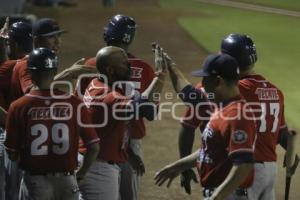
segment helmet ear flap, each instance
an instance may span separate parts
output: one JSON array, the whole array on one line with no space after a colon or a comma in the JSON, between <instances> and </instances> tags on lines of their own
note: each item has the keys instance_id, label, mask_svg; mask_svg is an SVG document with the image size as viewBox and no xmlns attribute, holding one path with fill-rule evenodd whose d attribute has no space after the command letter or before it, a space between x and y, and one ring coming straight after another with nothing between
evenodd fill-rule
<instances>
[{"instance_id":1,"label":"helmet ear flap","mask_svg":"<svg viewBox=\"0 0 300 200\"><path fill-rule=\"evenodd\" d=\"M244 51L245 51L243 55L246 57L244 58L247 63L248 67L249 65L253 65L257 60L257 56L256 49L255 45L249 36L245 35L244 35L243 39L244 45Z\"/></svg>"}]
</instances>

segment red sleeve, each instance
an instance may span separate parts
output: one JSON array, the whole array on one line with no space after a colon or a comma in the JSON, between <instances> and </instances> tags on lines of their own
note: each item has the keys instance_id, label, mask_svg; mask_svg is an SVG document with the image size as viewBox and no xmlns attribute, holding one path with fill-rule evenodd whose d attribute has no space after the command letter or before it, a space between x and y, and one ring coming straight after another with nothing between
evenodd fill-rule
<instances>
[{"instance_id":1,"label":"red sleeve","mask_svg":"<svg viewBox=\"0 0 300 200\"><path fill-rule=\"evenodd\" d=\"M231 158L234 154L241 153L253 153L254 151L254 146L256 135L256 128L255 121L253 120L243 118L245 117L241 115L240 119L232 120L231 119L229 123L230 125L230 130L228 151ZM236 116L237 115L232 115L232 117Z\"/></svg>"},{"instance_id":2,"label":"red sleeve","mask_svg":"<svg viewBox=\"0 0 300 200\"><path fill-rule=\"evenodd\" d=\"M82 140L84 144L84 146L87 146L91 144L97 143L101 140L98 137L96 132L94 128L86 127L81 127L81 133L80 135ZM87 124L92 124L92 122L90 116L86 107L84 106L82 106L81 109L81 115L82 123L86 125Z\"/></svg>"},{"instance_id":3,"label":"red sleeve","mask_svg":"<svg viewBox=\"0 0 300 200\"><path fill-rule=\"evenodd\" d=\"M10 97L11 101L13 101L21 97L22 95L23 97L22 90L19 79L19 73L20 63L17 63L14 68L12 73L11 82L10 93Z\"/></svg>"},{"instance_id":4,"label":"red sleeve","mask_svg":"<svg viewBox=\"0 0 300 200\"><path fill-rule=\"evenodd\" d=\"M14 60L9 60L11 61L7 61L3 63L0 67L0 89L6 89L10 87L11 78L13 69L14 65L15 67L16 61Z\"/></svg>"},{"instance_id":5,"label":"red sleeve","mask_svg":"<svg viewBox=\"0 0 300 200\"><path fill-rule=\"evenodd\" d=\"M18 114L15 108L15 104L11 104L11 105L8 111L6 123L6 136L5 145L7 150L10 151L14 152L19 151L20 145L19 146L21 138L20 135L21 133L17 125L15 125L19 123L18 116Z\"/></svg>"},{"instance_id":6,"label":"red sleeve","mask_svg":"<svg viewBox=\"0 0 300 200\"><path fill-rule=\"evenodd\" d=\"M23 94L24 94L28 93L30 89L32 86L32 82L31 77L29 71L27 67L27 61L22 61L20 64L23 66L20 69L19 75L19 79L21 87Z\"/></svg>"}]
</instances>

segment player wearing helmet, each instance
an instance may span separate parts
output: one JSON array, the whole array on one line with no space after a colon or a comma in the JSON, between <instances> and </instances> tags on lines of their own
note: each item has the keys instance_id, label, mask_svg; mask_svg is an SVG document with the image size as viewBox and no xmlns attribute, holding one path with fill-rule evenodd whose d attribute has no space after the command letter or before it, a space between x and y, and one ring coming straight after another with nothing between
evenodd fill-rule
<instances>
[{"instance_id":1,"label":"player wearing helmet","mask_svg":"<svg viewBox=\"0 0 300 200\"><path fill-rule=\"evenodd\" d=\"M129 81L134 85L133 89L130 84L126 84L124 89L127 93L124 95L129 95L133 92L135 93L134 98L138 98L143 91L149 86L154 77L154 73L151 67L141 59L137 58L128 52L128 49L134 39L137 25L134 19L128 16L118 14L112 17L104 30L103 38L107 45L108 46L114 46L122 48L126 51L131 68L131 73ZM131 121L130 138L129 160L131 165L128 162L121 164L121 195L123 200L133 200L138 199L139 176L143 175L145 170L143 161L141 139L145 136L146 132L144 123L142 119L136 120ZM95 73L96 62L96 58L94 57L87 60L84 65L75 65L64 71L57 76L56 75L56 80L77 79L80 74L89 73ZM93 78L93 77L79 79L76 92L79 96L83 96L87 87Z\"/></svg>"},{"instance_id":2,"label":"player wearing helmet","mask_svg":"<svg viewBox=\"0 0 300 200\"><path fill-rule=\"evenodd\" d=\"M34 48L44 47L52 50L57 53L59 50L61 41L60 40L60 36L65 30L61 30L59 26L55 20L47 18L42 18L33 23L32 28L32 32L33 42ZM12 100L15 100L27 93L31 89L32 83L29 73L27 69L27 56L22 61L18 62L13 72L11 86L12 84L11 95Z\"/></svg>"},{"instance_id":3,"label":"player wearing helmet","mask_svg":"<svg viewBox=\"0 0 300 200\"><path fill-rule=\"evenodd\" d=\"M77 116L80 115L84 123L90 123L90 119L86 109L84 107L80 110L76 109L83 102L76 97L72 96L55 89L50 91L52 81L57 72L58 64L57 58L54 52L49 49L43 48L37 48L28 56L28 67L33 85L29 93L13 102L9 108L6 126L7 134L5 144L10 160L19 160L19 166L24 172L24 182L28 191L28 199L62 199L71 200L78 199L79 195L77 183L74 172L77 168L77 156L79 135L82 138L87 148L87 153L83 164L77 173L77 179L81 180L94 160L95 160L99 150L99 139L93 128L84 128L79 126Z\"/></svg>"},{"instance_id":4,"label":"player wearing helmet","mask_svg":"<svg viewBox=\"0 0 300 200\"><path fill-rule=\"evenodd\" d=\"M3 53L8 60L0 64L0 106L7 110L12 100L9 98L11 89L11 81L14 67L18 61L18 59L23 59L32 49L32 30L31 25L24 22L15 22L8 28L9 21L8 17L6 23L2 31L2 36L0 40L6 41L6 51ZM2 174L0 180L1 189L0 194L0 200L6 190L6 199L10 199L13 200L18 198L18 194L20 181L20 173L18 173L15 165L7 160L6 169L6 182L5 184L6 188L4 191L4 175L5 171L3 162L4 160L4 151L3 148L0 152L1 163L0 174ZM3 115L3 120L0 126L4 129L5 124L6 110ZM4 132L3 132L0 139L1 147L5 136Z\"/></svg>"},{"instance_id":5,"label":"player wearing helmet","mask_svg":"<svg viewBox=\"0 0 300 200\"><path fill-rule=\"evenodd\" d=\"M149 87L143 92L141 96L133 100L130 97L126 96L123 88L119 86L120 81L128 81L130 78L130 64L126 52L121 48L112 46L108 46L99 50L96 57L96 65L99 72L98 78L93 79L88 86L84 96L84 101L91 114L94 124L102 124L107 120L103 127L95 128L101 140L101 147L97 162L91 168L80 186L83 198L91 200L103 199L120 200L120 175L122 168L119 167L128 160L128 139L131 135L131 120L138 119L145 117L149 120L153 120L156 112L156 106L152 103L157 101L152 93L160 94L164 83L166 66L165 58L162 51L158 48L155 49L156 54L155 59L159 61L156 64L158 75L153 80ZM124 112L117 115L113 114L118 110Z\"/></svg>"},{"instance_id":6,"label":"player wearing helmet","mask_svg":"<svg viewBox=\"0 0 300 200\"><path fill-rule=\"evenodd\" d=\"M276 161L276 145L280 142L286 149L287 141L287 137L289 134L285 121L284 114L284 98L282 92L274 85L268 81L262 76L254 72L254 65L257 60L257 56L255 44L249 36L242 34L230 34L222 40L221 47L221 53L231 55L238 61L240 73L239 88L240 92L247 102L251 104L251 109L256 110L255 115L257 122L257 139L255 149L255 176L253 186L248 191L248 197L251 199L257 199L262 200L275 198L274 190L274 186L277 168ZM182 120L182 127L179 135L179 146L180 156L183 157L190 154L192 149L195 129L199 126L201 131L201 124L207 123L195 116L192 118ZM195 174L190 169L182 173L182 184L188 192L190 190L190 181L195 178ZM197 110L199 116L203 116L206 112L206 108ZM185 116L190 116L191 108L188 108ZM198 89L202 89L202 85L198 85Z\"/></svg>"},{"instance_id":7,"label":"player wearing helmet","mask_svg":"<svg viewBox=\"0 0 300 200\"><path fill-rule=\"evenodd\" d=\"M155 175L156 183L160 186L168 180L168 188L173 179L183 171L190 168L197 166L199 173L204 199L209 200L242 200L247 199L247 188L251 185L253 177L252 171L254 164L254 145L256 136L254 116L249 106L240 94L238 86L239 73L237 61L232 56L225 54L214 54L208 56L203 65L203 69L192 72L192 75L202 77L202 82L205 90L213 103L215 109L210 113L212 114L202 134L201 141L201 148L194 153L175 162L165 167ZM192 86L185 78L176 66L169 66L169 70L171 78L177 92L181 92L183 101L196 106L206 101L206 94L202 91Z\"/></svg>"}]
</instances>

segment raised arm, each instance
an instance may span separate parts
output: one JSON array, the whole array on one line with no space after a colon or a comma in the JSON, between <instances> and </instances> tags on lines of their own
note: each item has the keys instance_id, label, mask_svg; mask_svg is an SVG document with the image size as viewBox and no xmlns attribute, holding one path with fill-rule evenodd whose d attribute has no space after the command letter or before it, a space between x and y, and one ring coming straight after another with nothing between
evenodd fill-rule
<instances>
[{"instance_id":1,"label":"raised arm","mask_svg":"<svg viewBox=\"0 0 300 200\"><path fill-rule=\"evenodd\" d=\"M7 59L8 61L8 58L5 46L7 44L5 44L7 37L7 35L9 27L9 17L7 17L5 23L1 29L0 32L0 64L6 61Z\"/></svg>"},{"instance_id":2,"label":"raised arm","mask_svg":"<svg viewBox=\"0 0 300 200\"><path fill-rule=\"evenodd\" d=\"M72 66L64 70L55 76L54 80L61 80L70 81L78 79L79 76L83 74L97 74L97 70L95 67L91 67L91 66L74 63Z\"/></svg>"},{"instance_id":3,"label":"raised arm","mask_svg":"<svg viewBox=\"0 0 300 200\"><path fill-rule=\"evenodd\" d=\"M150 102L155 102L155 94L161 94L162 90L165 80L166 72L168 63L165 55L162 48L157 44L156 43L154 47L155 59L155 64L156 72L155 72L157 76L154 78L152 82L146 90L142 93L142 97Z\"/></svg>"}]
</instances>

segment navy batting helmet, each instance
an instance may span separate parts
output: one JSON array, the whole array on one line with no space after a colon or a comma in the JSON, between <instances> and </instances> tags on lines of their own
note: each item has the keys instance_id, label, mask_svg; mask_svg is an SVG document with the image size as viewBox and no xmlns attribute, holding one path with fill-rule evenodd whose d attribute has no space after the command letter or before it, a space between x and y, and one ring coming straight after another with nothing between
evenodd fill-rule
<instances>
[{"instance_id":1,"label":"navy batting helmet","mask_svg":"<svg viewBox=\"0 0 300 200\"><path fill-rule=\"evenodd\" d=\"M58 65L58 60L56 54L51 50L47 48L36 48L38 49L34 49L30 54L28 60L28 69L32 71L43 71L48 70L57 69Z\"/></svg>"},{"instance_id":2,"label":"navy batting helmet","mask_svg":"<svg viewBox=\"0 0 300 200\"><path fill-rule=\"evenodd\" d=\"M113 16L109 23L107 27L104 28L104 40L106 43L117 42L128 44L130 44L132 41L135 34L136 26L136 24L133 18L123 15L118 14L118 15Z\"/></svg>"},{"instance_id":3,"label":"navy batting helmet","mask_svg":"<svg viewBox=\"0 0 300 200\"><path fill-rule=\"evenodd\" d=\"M25 22L16 22L12 24L8 32L8 37L13 40L17 43L24 48L24 50L28 52L32 50L33 43L32 34L32 26L29 24Z\"/></svg>"},{"instance_id":4,"label":"navy batting helmet","mask_svg":"<svg viewBox=\"0 0 300 200\"><path fill-rule=\"evenodd\" d=\"M222 40L221 48L221 52L224 53L228 54L232 56L238 61L240 69L241 68L242 69L253 64L257 61L257 56L255 44L249 36L242 34L231 34Z\"/></svg>"}]
</instances>

